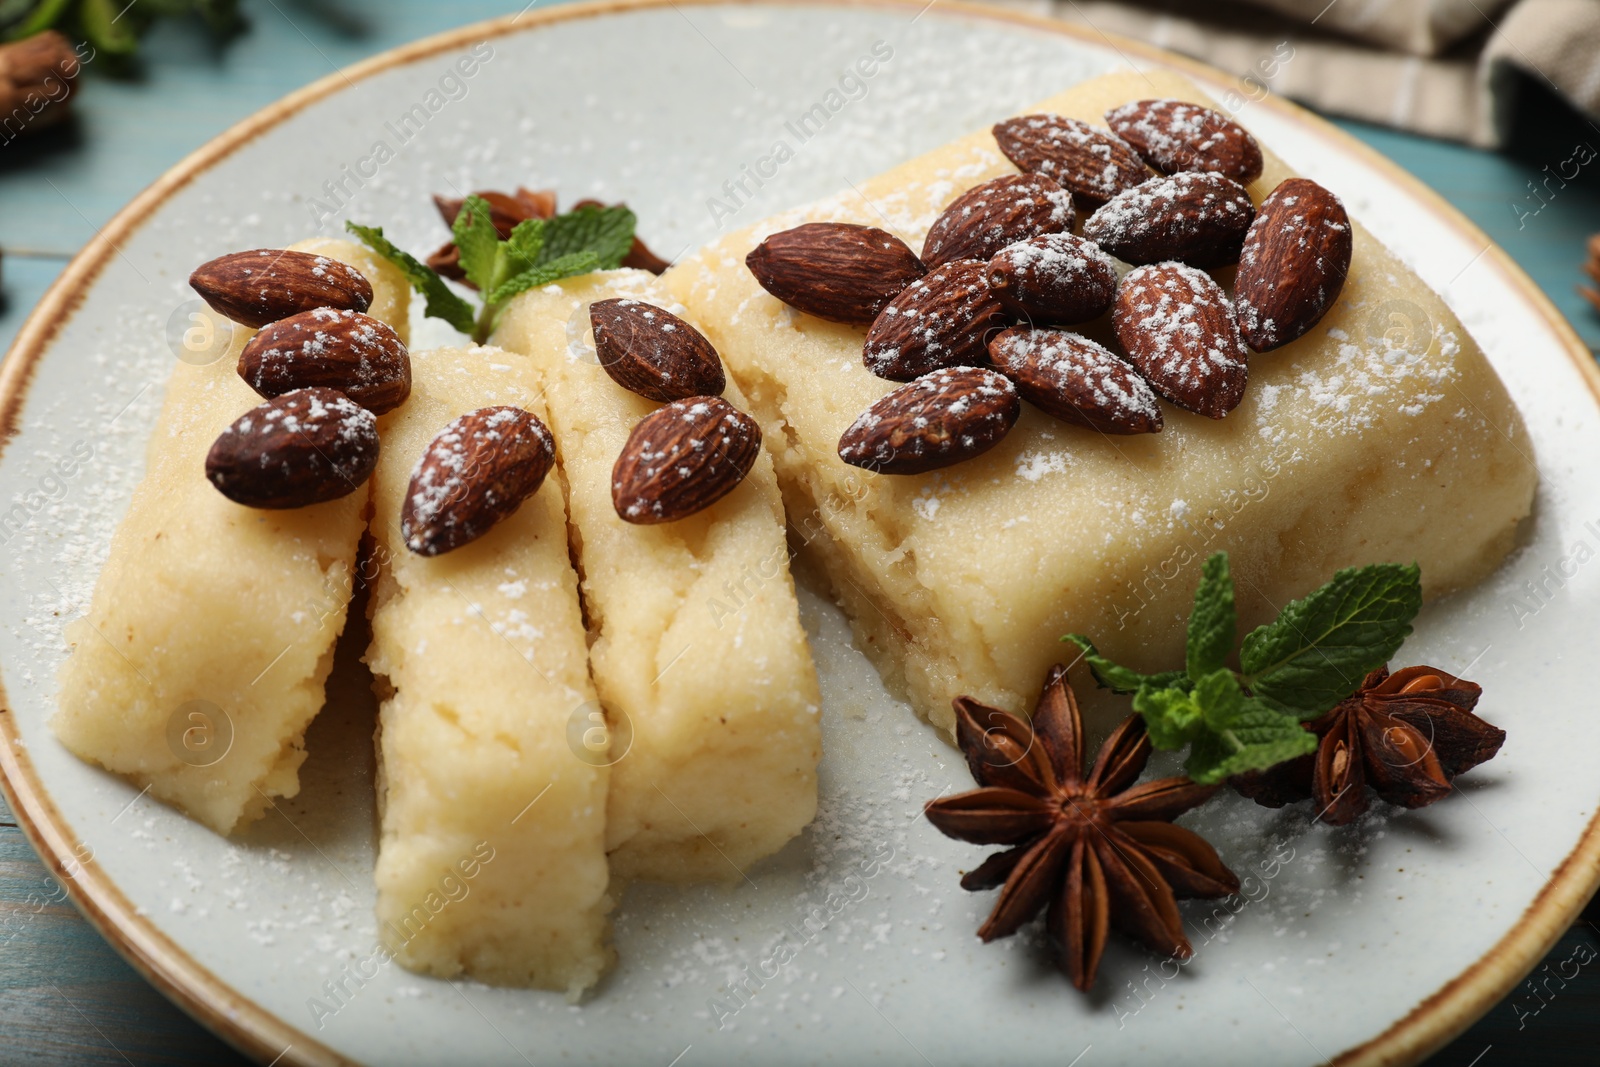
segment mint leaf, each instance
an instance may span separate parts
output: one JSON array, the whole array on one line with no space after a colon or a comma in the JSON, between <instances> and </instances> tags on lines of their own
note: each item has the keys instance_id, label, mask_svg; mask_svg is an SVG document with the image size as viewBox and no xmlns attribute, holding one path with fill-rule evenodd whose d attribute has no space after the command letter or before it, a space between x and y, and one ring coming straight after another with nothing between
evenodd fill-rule
<instances>
[{"instance_id":1,"label":"mint leaf","mask_svg":"<svg viewBox=\"0 0 1600 1067\"><path fill-rule=\"evenodd\" d=\"M414 288L426 298L426 315L442 319L464 334L472 334L474 327L474 312L472 306L450 289L443 279L430 268L395 246L385 238L381 227L368 227L347 221L346 228L361 239L368 247L398 267Z\"/></svg>"},{"instance_id":2,"label":"mint leaf","mask_svg":"<svg viewBox=\"0 0 1600 1067\"><path fill-rule=\"evenodd\" d=\"M545 265L574 253L588 251L595 253L599 260L598 269L617 269L631 248L636 222L635 214L625 206L609 207L590 205L544 220L543 240L534 265Z\"/></svg>"},{"instance_id":3,"label":"mint leaf","mask_svg":"<svg viewBox=\"0 0 1600 1067\"><path fill-rule=\"evenodd\" d=\"M1273 623L1258 628L1244 638L1240 656L1244 682L1254 695L1276 709L1308 720L1324 713L1355 690L1369 672L1388 662L1411 631L1411 622L1421 607L1420 571L1417 565L1378 564L1338 571L1331 581L1305 598L1288 604Z\"/></svg>"},{"instance_id":4,"label":"mint leaf","mask_svg":"<svg viewBox=\"0 0 1600 1067\"><path fill-rule=\"evenodd\" d=\"M1191 746L1184 770L1200 784L1215 784L1232 775L1250 770L1263 769L1315 750L1318 739L1295 717L1275 710L1262 701L1244 693L1233 671L1223 668L1198 678L1189 693L1175 687L1160 690L1147 685L1134 696L1133 707L1143 716L1154 747L1169 750Z\"/></svg>"},{"instance_id":5,"label":"mint leaf","mask_svg":"<svg viewBox=\"0 0 1600 1067\"><path fill-rule=\"evenodd\" d=\"M1098 684L1114 692L1123 694L1134 693L1147 684L1156 690L1182 683L1185 676L1183 671L1170 671L1153 674L1144 674L1118 665L1099 654L1093 642L1085 636L1077 634L1067 634L1060 640L1077 645Z\"/></svg>"},{"instance_id":6,"label":"mint leaf","mask_svg":"<svg viewBox=\"0 0 1600 1067\"><path fill-rule=\"evenodd\" d=\"M466 198L452 226L453 237L459 252L459 263L467 279L483 291L491 289L498 281L495 277L500 240L491 220L490 207L484 199L472 194Z\"/></svg>"},{"instance_id":7,"label":"mint leaf","mask_svg":"<svg viewBox=\"0 0 1600 1067\"><path fill-rule=\"evenodd\" d=\"M1201 580L1195 592L1193 609L1188 624L1186 650L1186 672L1191 681L1198 682L1205 675L1223 668L1236 640L1237 622L1234 593L1227 554L1218 551L1204 563Z\"/></svg>"},{"instance_id":8,"label":"mint leaf","mask_svg":"<svg viewBox=\"0 0 1600 1067\"><path fill-rule=\"evenodd\" d=\"M545 232L545 221L537 218L520 221L504 244L505 255L510 268L509 273L514 276L532 269L537 265L540 251L543 247Z\"/></svg>"},{"instance_id":9,"label":"mint leaf","mask_svg":"<svg viewBox=\"0 0 1600 1067\"><path fill-rule=\"evenodd\" d=\"M535 266L505 281L488 296L488 304L497 304L523 291L564 278L587 273L600 269L600 258L591 250L566 255L539 266Z\"/></svg>"},{"instance_id":10,"label":"mint leaf","mask_svg":"<svg viewBox=\"0 0 1600 1067\"><path fill-rule=\"evenodd\" d=\"M1194 698L1204 719L1205 729L1195 735L1185 769L1192 779L1202 784L1216 784L1235 774L1253 770L1261 770L1316 750L1317 736L1304 728L1296 716L1280 713L1262 701L1243 693L1233 673L1224 669L1204 678L1195 685Z\"/></svg>"},{"instance_id":11,"label":"mint leaf","mask_svg":"<svg viewBox=\"0 0 1600 1067\"><path fill-rule=\"evenodd\" d=\"M1190 694L1177 687L1160 688L1147 683L1139 688L1133 699L1133 709L1143 716L1152 744L1158 749L1169 750L1178 749L1191 742L1204 725L1203 711Z\"/></svg>"}]
</instances>

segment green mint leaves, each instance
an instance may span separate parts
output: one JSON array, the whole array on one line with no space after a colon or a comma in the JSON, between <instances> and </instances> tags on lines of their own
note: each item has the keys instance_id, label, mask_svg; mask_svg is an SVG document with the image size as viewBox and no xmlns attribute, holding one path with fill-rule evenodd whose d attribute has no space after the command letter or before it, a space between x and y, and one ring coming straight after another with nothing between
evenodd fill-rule
<instances>
[{"instance_id":1,"label":"green mint leaves","mask_svg":"<svg viewBox=\"0 0 1600 1067\"><path fill-rule=\"evenodd\" d=\"M530 219L518 223L507 240L501 240L492 222L488 203L476 195L467 197L451 228L465 278L477 287L484 301L481 310L455 292L438 273L386 240L381 229L347 222L347 228L377 253L400 268L417 292L426 297L426 315L442 319L480 343L487 341L505 301L526 290L579 274L618 268L632 246L636 217L628 208L587 205L546 220Z\"/></svg>"},{"instance_id":2,"label":"green mint leaves","mask_svg":"<svg viewBox=\"0 0 1600 1067\"><path fill-rule=\"evenodd\" d=\"M1279 709L1308 719L1324 713L1356 688L1369 672L1389 661L1411 631L1411 621L1421 609L1420 568L1386 564L1342 570L1326 585L1304 599L1288 604L1275 622L1257 629L1245 637L1240 652L1241 668L1253 693Z\"/></svg>"},{"instance_id":3,"label":"green mint leaves","mask_svg":"<svg viewBox=\"0 0 1600 1067\"><path fill-rule=\"evenodd\" d=\"M1205 562L1188 626L1184 670L1145 675L1109 661L1082 635L1067 635L1063 640L1077 644L1097 681L1113 691L1133 694L1133 708L1144 717L1154 747L1171 750L1189 747L1186 771L1197 783L1214 784L1243 771L1260 770L1315 750L1317 740L1301 723L1321 715L1358 688L1369 672L1388 662L1411 631L1411 622L1421 607L1420 571L1416 565L1380 564L1338 571L1328 584L1284 608L1276 620L1249 633L1241 644L1238 672L1226 665L1235 643L1237 623L1233 586L1226 553L1218 553Z\"/></svg>"},{"instance_id":4,"label":"green mint leaves","mask_svg":"<svg viewBox=\"0 0 1600 1067\"><path fill-rule=\"evenodd\" d=\"M347 229L356 235L372 250L396 265L406 277L415 290L426 298L426 315L444 320L461 332L471 334L474 328L475 312L471 304L456 294L435 271L394 245L385 238L381 227L368 227L347 221Z\"/></svg>"},{"instance_id":5,"label":"green mint leaves","mask_svg":"<svg viewBox=\"0 0 1600 1067\"><path fill-rule=\"evenodd\" d=\"M634 214L625 207L606 208L587 206L544 221L540 263L551 263L566 257L591 251L600 261L602 269L614 269L619 266L632 247L636 221Z\"/></svg>"},{"instance_id":6,"label":"green mint leaves","mask_svg":"<svg viewBox=\"0 0 1600 1067\"><path fill-rule=\"evenodd\" d=\"M1234 671L1222 668L1199 677L1187 690L1181 686L1158 688L1146 684L1134 695L1133 706L1145 719L1154 746L1165 749L1191 748L1184 768L1191 778L1203 784L1217 784L1233 774L1265 768L1316 750L1317 736L1303 728L1298 718L1277 711L1258 698L1244 692Z\"/></svg>"},{"instance_id":7,"label":"green mint leaves","mask_svg":"<svg viewBox=\"0 0 1600 1067\"><path fill-rule=\"evenodd\" d=\"M1204 564L1187 630L1185 674L1190 681L1198 684L1203 677L1223 668L1236 640L1237 622L1233 584L1226 553L1219 552L1211 556Z\"/></svg>"},{"instance_id":8,"label":"green mint leaves","mask_svg":"<svg viewBox=\"0 0 1600 1067\"><path fill-rule=\"evenodd\" d=\"M1062 639L1077 645L1083 653L1082 657L1101 686L1119 694L1133 694L1148 684L1156 688L1163 688L1179 684L1187 677L1184 671L1172 671L1148 675L1118 665L1101 655L1092 641L1083 635L1069 634Z\"/></svg>"}]
</instances>

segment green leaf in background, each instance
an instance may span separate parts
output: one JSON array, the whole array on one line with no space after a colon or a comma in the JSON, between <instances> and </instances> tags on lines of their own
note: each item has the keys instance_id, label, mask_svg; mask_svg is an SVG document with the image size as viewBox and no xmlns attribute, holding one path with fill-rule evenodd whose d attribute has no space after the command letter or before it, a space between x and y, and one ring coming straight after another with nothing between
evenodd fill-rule
<instances>
[{"instance_id":1,"label":"green leaf in background","mask_svg":"<svg viewBox=\"0 0 1600 1067\"><path fill-rule=\"evenodd\" d=\"M5 35L8 40L19 40L31 36L55 25L61 18L71 0L4 0L0 5L0 23L8 27Z\"/></svg>"},{"instance_id":2,"label":"green leaf in background","mask_svg":"<svg viewBox=\"0 0 1600 1067\"><path fill-rule=\"evenodd\" d=\"M1182 683L1186 675L1181 671L1171 671L1154 674L1144 674L1119 665L1102 656L1089 638L1079 634L1066 634L1061 640L1077 646L1099 685L1116 693L1129 694L1136 692L1146 685L1161 689Z\"/></svg>"},{"instance_id":3,"label":"green leaf in background","mask_svg":"<svg viewBox=\"0 0 1600 1067\"><path fill-rule=\"evenodd\" d=\"M500 240L491 219L490 207L486 201L475 195L466 198L453 223L452 233L459 252L459 263L468 280L486 293L500 281L495 276L499 252Z\"/></svg>"},{"instance_id":4,"label":"green leaf in background","mask_svg":"<svg viewBox=\"0 0 1600 1067\"><path fill-rule=\"evenodd\" d=\"M630 250L636 225L636 215L625 206L605 207L589 205L546 220L543 230L543 242L536 261L537 265L543 265L576 252L592 251L599 257L600 269L617 269Z\"/></svg>"},{"instance_id":5,"label":"green leaf in background","mask_svg":"<svg viewBox=\"0 0 1600 1067\"><path fill-rule=\"evenodd\" d=\"M84 35L93 46L108 53L124 55L131 53L137 49L139 24L127 14L134 6L109 0L82 0L78 9L78 20Z\"/></svg>"},{"instance_id":6,"label":"green leaf in background","mask_svg":"<svg viewBox=\"0 0 1600 1067\"><path fill-rule=\"evenodd\" d=\"M1256 696L1277 709L1307 719L1321 715L1355 690L1369 672L1387 663L1411 632L1411 623L1421 607L1420 569L1415 565L1377 564L1338 571L1330 582L1303 599L1288 604L1273 623L1259 627L1244 638L1240 658L1245 684Z\"/></svg>"},{"instance_id":7,"label":"green leaf in background","mask_svg":"<svg viewBox=\"0 0 1600 1067\"><path fill-rule=\"evenodd\" d=\"M1227 553L1218 551L1203 564L1202 576L1194 597L1193 609L1188 623L1186 649L1186 673L1191 681L1197 682L1204 676L1223 668L1235 645L1237 625L1234 593Z\"/></svg>"},{"instance_id":8,"label":"green leaf in background","mask_svg":"<svg viewBox=\"0 0 1600 1067\"><path fill-rule=\"evenodd\" d=\"M347 221L346 228L361 239L368 247L398 267L414 288L426 298L425 312L428 316L442 319L463 333L472 335L474 327L474 311L471 305L449 288L443 278L430 268L395 246L385 238L381 227L368 227Z\"/></svg>"},{"instance_id":9,"label":"green leaf in background","mask_svg":"<svg viewBox=\"0 0 1600 1067\"><path fill-rule=\"evenodd\" d=\"M0 39L19 40L51 28L84 38L98 50L114 55L126 55L135 51L139 37L156 19L198 14L215 34L224 35L234 32L241 24L236 0L60 0L0 0Z\"/></svg>"}]
</instances>

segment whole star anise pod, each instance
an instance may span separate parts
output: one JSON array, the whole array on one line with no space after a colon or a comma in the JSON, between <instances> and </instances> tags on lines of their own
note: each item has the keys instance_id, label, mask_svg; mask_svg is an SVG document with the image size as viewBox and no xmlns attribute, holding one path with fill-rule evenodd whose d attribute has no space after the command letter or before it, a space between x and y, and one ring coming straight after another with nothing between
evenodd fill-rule
<instances>
[{"instance_id":1,"label":"whole star anise pod","mask_svg":"<svg viewBox=\"0 0 1600 1067\"><path fill-rule=\"evenodd\" d=\"M1115 928L1155 950L1182 959L1192 954L1175 900L1180 897L1215 898L1239 891L1239 881L1202 837L1170 821L1209 798L1219 787L1199 785L1182 776L1134 785L1152 753L1142 718L1136 715L1123 722L1104 743L1085 777L1081 716L1062 666L1049 671L1031 723L963 696L955 700L957 739L979 789L935 800L924 807L928 819L947 836L977 844L1009 845L961 878L962 888L974 891L1004 886L995 907L977 933L986 942L1011 935L1046 907L1048 939L1055 962L1081 991L1092 985L1110 927Z\"/></svg>"},{"instance_id":2,"label":"whole star anise pod","mask_svg":"<svg viewBox=\"0 0 1600 1067\"><path fill-rule=\"evenodd\" d=\"M1344 826L1365 812L1371 803L1368 787L1386 802L1417 809L1443 798L1451 791L1453 778L1495 756L1507 734L1472 713L1482 691L1478 685L1429 666L1412 666L1390 674L1386 666L1369 674L1358 691L1306 726L1321 738L1317 751L1263 771L1234 777L1231 782L1240 793L1270 808L1313 797L1322 822Z\"/></svg>"},{"instance_id":3,"label":"whole star anise pod","mask_svg":"<svg viewBox=\"0 0 1600 1067\"><path fill-rule=\"evenodd\" d=\"M534 191L520 186L514 195L493 191L480 191L473 194L485 200L489 206L491 222L501 240L508 240L517 224L528 219L549 219L557 213L557 199L554 190ZM459 264L459 249L451 240L427 258L427 265L444 277L463 282L473 288ZM622 261L622 267L647 270L659 275L671 265L653 253L638 237L634 237L629 253ZM446 225L452 226L464 203L464 198L450 198L434 195L434 202ZM589 199L574 203L572 211L589 206L605 206L601 201Z\"/></svg>"}]
</instances>

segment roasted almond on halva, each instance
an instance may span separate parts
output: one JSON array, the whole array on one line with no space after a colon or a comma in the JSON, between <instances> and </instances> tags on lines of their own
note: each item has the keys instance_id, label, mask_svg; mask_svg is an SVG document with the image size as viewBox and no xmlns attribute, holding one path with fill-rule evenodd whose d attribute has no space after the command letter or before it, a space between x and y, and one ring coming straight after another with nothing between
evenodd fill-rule
<instances>
[{"instance_id":1,"label":"roasted almond on halva","mask_svg":"<svg viewBox=\"0 0 1600 1067\"><path fill-rule=\"evenodd\" d=\"M614 508L623 520L637 524L655 524L676 521L703 510L735 489L742 482L759 453L762 432L754 419L717 396L699 396L671 402L642 419L630 434L613 468L612 491Z\"/></svg>"},{"instance_id":2,"label":"roasted almond on halva","mask_svg":"<svg viewBox=\"0 0 1600 1067\"><path fill-rule=\"evenodd\" d=\"M1003 308L988 288L985 265L974 260L959 260L940 267L912 283L885 307L870 328L863 349L863 362L876 376L904 382L943 367L987 364L987 337L1003 324Z\"/></svg>"},{"instance_id":3,"label":"roasted almond on halva","mask_svg":"<svg viewBox=\"0 0 1600 1067\"><path fill-rule=\"evenodd\" d=\"M1248 378L1248 352L1236 324L1232 305L1223 289L1207 273L1180 263L1171 262L1140 267L1128 273L1119 285L1112 317L1117 339L1127 356L1160 395L1179 406L1214 419L1222 418L1242 401Z\"/></svg>"},{"instance_id":4,"label":"roasted almond on halva","mask_svg":"<svg viewBox=\"0 0 1600 1067\"><path fill-rule=\"evenodd\" d=\"M1263 201L1245 239L1235 283L1236 316L1245 342L1256 352L1270 351L1301 337L1318 322L1338 298L1349 270L1353 247L1353 228L1339 198L1314 181L1294 177L1283 182Z\"/></svg>"},{"instance_id":5,"label":"roasted almond on halva","mask_svg":"<svg viewBox=\"0 0 1600 1067\"><path fill-rule=\"evenodd\" d=\"M721 395L726 384L723 366L714 346L695 327L669 311L636 299L617 298L595 301L589 309L597 356L601 365L618 385L650 400L668 402L695 396Z\"/></svg>"},{"instance_id":6,"label":"roasted almond on halva","mask_svg":"<svg viewBox=\"0 0 1600 1067\"><path fill-rule=\"evenodd\" d=\"M924 242L921 261L930 270L959 259L987 260L1007 245L1039 235L1070 230L1076 218L1071 195L1054 180L1042 174L1008 175L979 184L956 198L933 223Z\"/></svg>"},{"instance_id":7,"label":"roasted almond on halva","mask_svg":"<svg viewBox=\"0 0 1600 1067\"><path fill-rule=\"evenodd\" d=\"M1110 308L1117 282L1115 262L1093 242L1069 233L1054 233L1019 242L999 251L988 263L986 276L990 289L1008 311L1037 325L1082 323L1098 317Z\"/></svg>"},{"instance_id":8,"label":"roasted almond on halva","mask_svg":"<svg viewBox=\"0 0 1600 1067\"><path fill-rule=\"evenodd\" d=\"M1259 144L1249 132L1216 110L1176 99L1149 99L1131 102L1105 113L1112 131L1128 143L1156 170L1169 174L1185 171L1215 172L1245 185L1261 175L1264 160Z\"/></svg>"},{"instance_id":9,"label":"roasted almond on halva","mask_svg":"<svg viewBox=\"0 0 1600 1067\"><path fill-rule=\"evenodd\" d=\"M510 515L541 486L555 462L554 442L548 429L534 414L513 406L496 405L477 409L452 420L427 446L414 469L402 507L401 532L408 550L423 556L437 556L477 540Z\"/></svg>"},{"instance_id":10,"label":"roasted almond on halva","mask_svg":"<svg viewBox=\"0 0 1600 1067\"><path fill-rule=\"evenodd\" d=\"M1034 114L997 122L992 131L1000 150L1022 171L1049 176L1072 194L1075 200L1092 207L1152 177L1152 173L1132 147L1112 133L1071 118L1053 114Z\"/></svg>"},{"instance_id":11,"label":"roasted almond on halva","mask_svg":"<svg viewBox=\"0 0 1600 1067\"><path fill-rule=\"evenodd\" d=\"M238 373L260 396L273 397L301 388L320 386L335 388L378 415L401 405L409 396L411 384L410 360L406 346L386 323L360 312L321 307L270 323L246 343L238 362Z\"/></svg>"},{"instance_id":12,"label":"roasted almond on halva","mask_svg":"<svg viewBox=\"0 0 1600 1067\"><path fill-rule=\"evenodd\" d=\"M1205 268L1216 268L1237 262L1245 236L1256 213L1245 187L1221 175L1186 171L1169 177L1155 178L1108 201L1085 222L1082 233L1106 251L1128 263L1138 265L1174 260Z\"/></svg>"},{"instance_id":13,"label":"roasted almond on halva","mask_svg":"<svg viewBox=\"0 0 1600 1067\"><path fill-rule=\"evenodd\" d=\"M229 254L207 262L190 274L190 286L218 313L247 326L262 327L274 321L323 306L366 312L374 296L370 282L357 269L330 257L289 250L261 249Z\"/></svg>"},{"instance_id":14,"label":"roasted almond on halva","mask_svg":"<svg viewBox=\"0 0 1600 1067\"><path fill-rule=\"evenodd\" d=\"M895 295L927 272L919 259L903 241L886 231L872 227L842 223L809 223L771 235L746 256L746 264L764 290L792 308L829 321L868 326Z\"/></svg>"},{"instance_id":15,"label":"roasted almond on halva","mask_svg":"<svg viewBox=\"0 0 1600 1067\"><path fill-rule=\"evenodd\" d=\"M222 494L238 504L261 509L297 508L344 497L365 483L376 465L380 448L374 413L334 389L311 387L290 392L260 404L235 420L214 442L205 460L206 477Z\"/></svg>"},{"instance_id":16,"label":"roasted almond on halva","mask_svg":"<svg viewBox=\"0 0 1600 1067\"><path fill-rule=\"evenodd\" d=\"M1012 381L1023 398L1053 417L1105 433L1123 435L1160 432L1164 423L1156 394L1132 366L1102 346L1081 335L1058 329L1015 327L999 334L990 345L994 365Z\"/></svg>"},{"instance_id":17,"label":"roasted almond on halva","mask_svg":"<svg viewBox=\"0 0 1600 1067\"><path fill-rule=\"evenodd\" d=\"M888 393L854 421L841 437L837 452L844 462L882 474L918 474L960 463L988 451L1005 437L1021 414L1016 388L1002 375L984 368L963 367L933 371Z\"/></svg>"}]
</instances>

